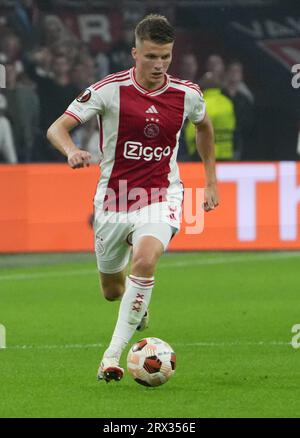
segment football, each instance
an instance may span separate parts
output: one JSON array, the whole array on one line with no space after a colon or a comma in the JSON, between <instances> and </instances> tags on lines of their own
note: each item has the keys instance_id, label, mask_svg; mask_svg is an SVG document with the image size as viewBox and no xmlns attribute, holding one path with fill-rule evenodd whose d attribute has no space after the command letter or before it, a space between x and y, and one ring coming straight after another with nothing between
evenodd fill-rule
<instances>
[{"instance_id":1,"label":"football","mask_svg":"<svg viewBox=\"0 0 300 438\"><path fill-rule=\"evenodd\" d=\"M133 377L136 382L144 386L153 387L159 386L167 382L174 373L176 365L176 356L173 350L169 344L162 340L154 337L148 337L150 338L145 338L139 341L132 346L128 353L127 360L127 367L129 372Z\"/></svg>"}]
</instances>

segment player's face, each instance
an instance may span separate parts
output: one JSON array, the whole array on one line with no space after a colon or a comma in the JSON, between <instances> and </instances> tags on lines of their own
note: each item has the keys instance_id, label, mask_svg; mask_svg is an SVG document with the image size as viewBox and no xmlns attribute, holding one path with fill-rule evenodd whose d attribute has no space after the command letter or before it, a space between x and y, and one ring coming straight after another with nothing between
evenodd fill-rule
<instances>
[{"instance_id":1,"label":"player's face","mask_svg":"<svg viewBox=\"0 0 300 438\"><path fill-rule=\"evenodd\" d=\"M136 68L137 80L148 89L157 88L164 83L164 75L167 71L172 59L172 55L173 43L161 44L157 44L151 41L146 40L139 43L136 48L132 48L132 55L136 63Z\"/></svg>"}]
</instances>

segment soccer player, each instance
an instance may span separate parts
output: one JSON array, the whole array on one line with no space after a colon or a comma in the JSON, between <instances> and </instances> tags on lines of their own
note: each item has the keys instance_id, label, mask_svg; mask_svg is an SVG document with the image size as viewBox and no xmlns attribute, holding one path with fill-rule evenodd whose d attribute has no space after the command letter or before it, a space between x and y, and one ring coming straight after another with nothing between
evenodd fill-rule
<instances>
[{"instance_id":1,"label":"soccer player","mask_svg":"<svg viewBox=\"0 0 300 438\"><path fill-rule=\"evenodd\" d=\"M135 46L131 52L136 65L131 69L110 75L89 87L73 101L63 115L52 124L47 133L48 138L57 149L67 157L69 166L74 169L88 166L91 157L87 151L79 150L72 141L69 132L79 124L84 123L92 117L97 115L100 133L101 175L94 201L95 209L94 231L95 235L95 251L103 294L110 301L121 299L117 323L110 343L105 352L98 371L98 380L121 380L124 372L119 363L122 352L137 329L144 329L148 323L148 309L154 284L154 274L158 260L167 247L172 237L179 230L183 190L176 161L180 131L186 117L195 124L197 148L204 164L206 180L204 210L209 211L218 206L218 198L215 168L213 129L205 111L205 104L199 87L191 82L174 78L166 73L171 62L174 39L174 29L164 16L150 14L137 24L135 31ZM132 254L131 273L126 277L131 250Z\"/></svg>"}]
</instances>

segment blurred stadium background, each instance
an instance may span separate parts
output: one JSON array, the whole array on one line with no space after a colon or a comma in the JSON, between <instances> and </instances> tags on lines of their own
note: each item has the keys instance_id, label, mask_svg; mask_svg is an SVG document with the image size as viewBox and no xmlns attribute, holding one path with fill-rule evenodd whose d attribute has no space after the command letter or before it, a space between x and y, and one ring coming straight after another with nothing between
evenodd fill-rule
<instances>
[{"instance_id":1,"label":"blurred stadium background","mask_svg":"<svg viewBox=\"0 0 300 438\"><path fill-rule=\"evenodd\" d=\"M300 175L300 2L295 0L174 0L166 1L0 0L0 227L0 322L7 328L7 348L0 352L0 417L37 416L158 417L299 416L299 350L291 347L292 327L299 322ZM48 127L83 89L110 73L129 68L132 64L131 51L134 25L148 12L163 13L175 25L177 36L171 74L197 82L203 90L216 135L217 172L220 185L221 207L205 217L204 233L188 235L183 230L172 242L170 249L159 265L153 302L151 328L147 334L163 338L173 345L178 355L178 370L172 381L158 391L140 389L127 376L120 386L103 387L93 380L99 360L113 328L117 307L99 298L92 232L93 207L92 201L99 175L98 134L95 120L74 130L74 143L92 153L94 166L74 173L58 153L48 144L45 134ZM179 158L182 177L186 187L193 189L203 184L203 168L195 150L193 130L187 122L182 132Z\"/></svg>"}]
</instances>

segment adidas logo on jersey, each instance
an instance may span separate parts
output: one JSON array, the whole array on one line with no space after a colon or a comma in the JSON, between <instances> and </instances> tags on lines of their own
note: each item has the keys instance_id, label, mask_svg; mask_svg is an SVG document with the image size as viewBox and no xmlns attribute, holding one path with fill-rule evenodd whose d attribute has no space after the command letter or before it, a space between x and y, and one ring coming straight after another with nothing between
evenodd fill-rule
<instances>
[{"instance_id":1,"label":"adidas logo on jersey","mask_svg":"<svg viewBox=\"0 0 300 438\"><path fill-rule=\"evenodd\" d=\"M158 112L154 105L151 106L144 112L149 113L154 113L158 114Z\"/></svg>"}]
</instances>

